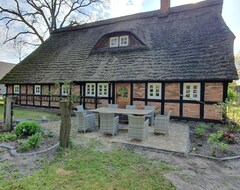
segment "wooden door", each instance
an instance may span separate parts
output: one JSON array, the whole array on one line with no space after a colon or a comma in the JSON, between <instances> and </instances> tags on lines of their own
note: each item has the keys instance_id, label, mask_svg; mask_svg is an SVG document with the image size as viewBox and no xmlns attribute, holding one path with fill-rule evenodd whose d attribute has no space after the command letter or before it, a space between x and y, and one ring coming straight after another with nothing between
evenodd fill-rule
<instances>
[{"instance_id":1,"label":"wooden door","mask_svg":"<svg viewBox=\"0 0 240 190\"><path fill-rule=\"evenodd\" d=\"M130 83L116 83L116 104L118 104L118 107L121 108L125 108L127 104L130 104Z\"/></svg>"}]
</instances>

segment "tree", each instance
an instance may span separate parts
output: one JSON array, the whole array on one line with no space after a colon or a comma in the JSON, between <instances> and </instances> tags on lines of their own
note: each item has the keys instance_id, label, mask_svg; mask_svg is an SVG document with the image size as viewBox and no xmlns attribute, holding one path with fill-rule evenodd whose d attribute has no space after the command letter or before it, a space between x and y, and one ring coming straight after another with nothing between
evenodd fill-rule
<instances>
[{"instance_id":1,"label":"tree","mask_svg":"<svg viewBox=\"0 0 240 190\"><path fill-rule=\"evenodd\" d=\"M19 42L19 38L23 39L22 35L23 36L27 36L29 40L24 40L29 44L34 45L38 45L42 43L48 37L50 33L59 28L70 26L91 20L95 20L100 17L99 12L103 13L102 9L106 8L105 0L9 0L7 1L0 1L0 22L6 26L6 38L5 42L14 41L12 40Z\"/></svg>"},{"instance_id":2,"label":"tree","mask_svg":"<svg viewBox=\"0 0 240 190\"><path fill-rule=\"evenodd\" d=\"M240 70L240 52L234 56L235 58L235 64L237 69Z\"/></svg>"}]
</instances>

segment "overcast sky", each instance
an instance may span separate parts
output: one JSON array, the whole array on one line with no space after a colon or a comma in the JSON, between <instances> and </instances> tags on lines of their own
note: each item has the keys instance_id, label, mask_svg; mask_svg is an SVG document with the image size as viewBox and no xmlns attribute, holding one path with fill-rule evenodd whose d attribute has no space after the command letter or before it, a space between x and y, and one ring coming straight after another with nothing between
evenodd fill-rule
<instances>
[{"instance_id":1,"label":"overcast sky","mask_svg":"<svg viewBox=\"0 0 240 190\"><path fill-rule=\"evenodd\" d=\"M160 0L110 0L111 4L111 10L110 12L112 17L117 17L136 13L149 11L159 9L160 7ZM240 0L224 0L223 11L223 17L226 23L235 35L236 37L234 45L234 49L235 53L236 53L240 52L240 20L239 22L240 16ZM13 53L10 46L2 45L1 43L0 52L0 61L10 62L14 63L18 63L18 59ZM183 5L181 4L195 3L203 0L171 0L171 7L176 6ZM1 34L2 30L0 32L0 42L3 42L4 38L3 39L3 34Z\"/></svg>"}]
</instances>

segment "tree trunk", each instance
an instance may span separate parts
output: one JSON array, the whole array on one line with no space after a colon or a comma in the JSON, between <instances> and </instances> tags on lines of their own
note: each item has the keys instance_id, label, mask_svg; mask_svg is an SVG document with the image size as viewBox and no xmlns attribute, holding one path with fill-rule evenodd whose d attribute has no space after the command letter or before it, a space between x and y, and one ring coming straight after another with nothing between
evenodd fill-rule
<instances>
[{"instance_id":1,"label":"tree trunk","mask_svg":"<svg viewBox=\"0 0 240 190\"><path fill-rule=\"evenodd\" d=\"M61 118L60 135L60 146L64 148L68 148L70 145L70 140L71 122L71 118L72 102L68 101L60 101Z\"/></svg>"},{"instance_id":2,"label":"tree trunk","mask_svg":"<svg viewBox=\"0 0 240 190\"><path fill-rule=\"evenodd\" d=\"M7 97L5 98L4 111L4 131L11 131L12 127L12 97Z\"/></svg>"}]
</instances>

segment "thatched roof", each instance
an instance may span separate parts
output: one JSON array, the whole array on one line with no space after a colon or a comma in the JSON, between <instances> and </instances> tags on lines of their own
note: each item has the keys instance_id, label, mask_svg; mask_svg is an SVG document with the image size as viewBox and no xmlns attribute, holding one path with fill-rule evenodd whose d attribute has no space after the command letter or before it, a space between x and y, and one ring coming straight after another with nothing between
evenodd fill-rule
<instances>
[{"instance_id":1,"label":"thatched roof","mask_svg":"<svg viewBox=\"0 0 240 190\"><path fill-rule=\"evenodd\" d=\"M233 42L235 37L225 23L221 15L223 0L208 0L199 3L170 8L169 15L162 15L160 10L105 20L101 21L74 27L60 29L51 34L50 38L44 42L41 46L14 68L2 81L5 83L47 83L59 82L67 80L74 81L184 81L198 81L202 80L207 81L230 81L237 78L237 75L233 57ZM128 32L134 36L143 44L142 48L136 47L106 48L98 51L93 51L97 43L107 34L120 31Z\"/></svg>"}]
</instances>

